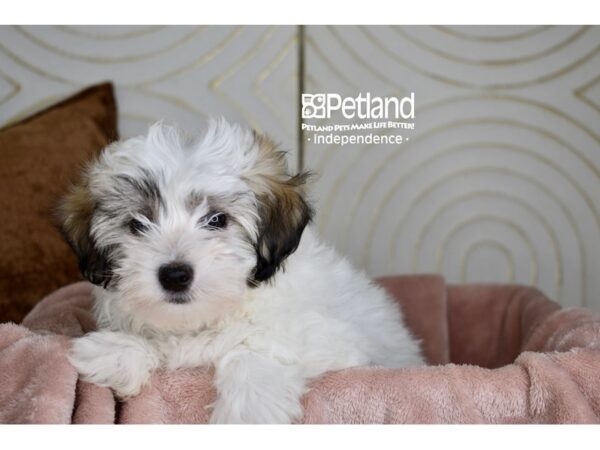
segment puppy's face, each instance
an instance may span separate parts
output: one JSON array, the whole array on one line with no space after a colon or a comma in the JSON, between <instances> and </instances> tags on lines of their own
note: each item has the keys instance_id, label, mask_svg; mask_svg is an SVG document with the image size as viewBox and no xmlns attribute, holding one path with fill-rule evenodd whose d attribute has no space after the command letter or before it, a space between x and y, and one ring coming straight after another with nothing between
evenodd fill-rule
<instances>
[{"instance_id":1,"label":"puppy's face","mask_svg":"<svg viewBox=\"0 0 600 450\"><path fill-rule=\"evenodd\" d=\"M120 313L154 327L173 330L195 328L224 318L242 301L245 290L269 279L298 244L303 230L312 214L302 195L303 175L291 177L286 173L284 156L271 142L255 133L222 121L212 123L203 138L195 141L187 140L174 128L159 124L152 127L147 137L130 139L110 145L85 173L83 179L62 202L60 212L64 233L78 256L83 275L93 283L115 293Z\"/></svg>"}]
</instances>

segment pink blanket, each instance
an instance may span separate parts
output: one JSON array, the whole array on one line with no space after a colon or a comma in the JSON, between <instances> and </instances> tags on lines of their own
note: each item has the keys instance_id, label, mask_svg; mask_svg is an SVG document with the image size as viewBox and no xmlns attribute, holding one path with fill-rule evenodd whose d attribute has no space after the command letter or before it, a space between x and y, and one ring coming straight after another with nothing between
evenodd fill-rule
<instances>
[{"instance_id":1,"label":"pink blanket","mask_svg":"<svg viewBox=\"0 0 600 450\"><path fill-rule=\"evenodd\" d=\"M304 399L306 423L599 423L600 416L600 315L581 308L562 309L534 289L519 286L487 285L446 286L441 278L434 276L407 276L379 280L403 305L409 326L423 341L424 352L432 366L412 369L354 368L328 374L312 382L311 389ZM0 325L0 423L205 423L211 411L207 407L215 399L210 367L156 373L141 394L125 403L116 403L110 390L78 381L76 373L65 358L70 338L95 329L90 313L90 285L82 282L61 289L40 302L21 325L8 323Z\"/></svg>"}]
</instances>

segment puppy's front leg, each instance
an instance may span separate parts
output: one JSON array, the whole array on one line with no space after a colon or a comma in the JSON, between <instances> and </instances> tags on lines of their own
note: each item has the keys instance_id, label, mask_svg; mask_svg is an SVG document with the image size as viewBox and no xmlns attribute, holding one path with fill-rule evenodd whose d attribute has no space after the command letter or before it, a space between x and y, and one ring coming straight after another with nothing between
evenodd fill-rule
<instances>
[{"instance_id":1,"label":"puppy's front leg","mask_svg":"<svg viewBox=\"0 0 600 450\"><path fill-rule=\"evenodd\" d=\"M214 381L218 395L211 418L211 423L253 423L276 424L291 423L300 419L303 413L300 400L305 391L305 380L297 368L285 365L263 355L249 350L240 350L229 353L216 364L215 377Z\"/></svg>"},{"instance_id":2,"label":"puppy's front leg","mask_svg":"<svg viewBox=\"0 0 600 450\"><path fill-rule=\"evenodd\" d=\"M80 374L81 379L102 386L112 388L119 397L124 398L136 395L149 378L151 373L159 364L158 356L152 347L141 338L120 332L100 331L90 333L82 337L73 340L69 357L70 361Z\"/></svg>"}]
</instances>

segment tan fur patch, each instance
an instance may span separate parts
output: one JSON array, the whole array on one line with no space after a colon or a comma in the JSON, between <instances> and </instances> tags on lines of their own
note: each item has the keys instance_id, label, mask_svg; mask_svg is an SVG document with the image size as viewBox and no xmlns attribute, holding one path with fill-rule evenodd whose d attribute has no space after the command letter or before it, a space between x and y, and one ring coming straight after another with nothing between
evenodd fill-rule
<instances>
[{"instance_id":1,"label":"tan fur patch","mask_svg":"<svg viewBox=\"0 0 600 450\"><path fill-rule=\"evenodd\" d=\"M300 240L303 230L312 217L312 210L304 198L304 186L309 176L306 172L292 176L288 175L285 154L268 138L255 132L255 138L259 151L259 156L252 170L246 177L256 195L259 205L259 238L257 243L258 263L254 279L259 282L273 275L285 258L295 250Z\"/></svg>"},{"instance_id":2,"label":"tan fur patch","mask_svg":"<svg viewBox=\"0 0 600 450\"><path fill-rule=\"evenodd\" d=\"M62 225L63 231L71 243L80 242L89 232L90 223L95 207L95 203L92 197L87 184L87 178L81 183L73 186L70 191L62 200L58 208L58 215Z\"/></svg>"},{"instance_id":3,"label":"tan fur patch","mask_svg":"<svg viewBox=\"0 0 600 450\"><path fill-rule=\"evenodd\" d=\"M86 174L80 183L73 186L70 191L63 199L59 206L57 211L63 233L65 237L78 257L80 270L83 276L94 284L101 284L106 287L112 277L112 271L106 248L100 252L96 247L90 235L91 222L96 208L96 203L91 194Z\"/></svg>"}]
</instances>

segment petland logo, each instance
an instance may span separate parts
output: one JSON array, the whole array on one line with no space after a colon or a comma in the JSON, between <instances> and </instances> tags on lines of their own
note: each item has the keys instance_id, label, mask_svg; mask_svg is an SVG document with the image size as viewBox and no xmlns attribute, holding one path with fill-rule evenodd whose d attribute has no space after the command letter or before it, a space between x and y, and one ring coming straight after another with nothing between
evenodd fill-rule
<instances>
[{"instance_id":1,"label":"petland logo","mask_svg":"<svg viewBox=\"0 0 600 450\"><path fill-rule=\"evenodd\" d=\"M415 119L415 96L414 91L408 96L402 98L396 97L372 97L368 91L366 94L361 93L356 97L346 97L342 98L339 94L332 93L302 94L302 119L330 119L333 111L340 111L345 119Z\"/></svg>"}]
</instances>

